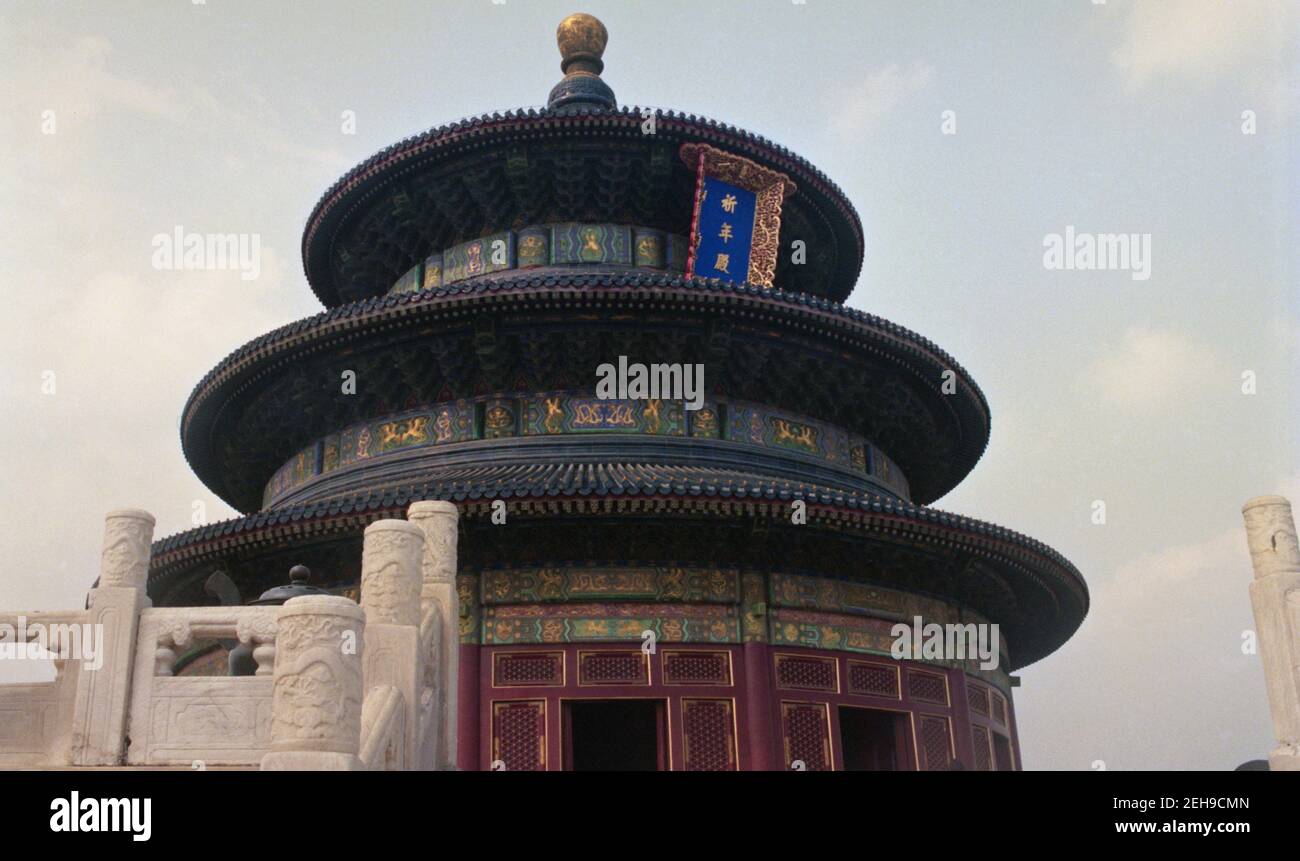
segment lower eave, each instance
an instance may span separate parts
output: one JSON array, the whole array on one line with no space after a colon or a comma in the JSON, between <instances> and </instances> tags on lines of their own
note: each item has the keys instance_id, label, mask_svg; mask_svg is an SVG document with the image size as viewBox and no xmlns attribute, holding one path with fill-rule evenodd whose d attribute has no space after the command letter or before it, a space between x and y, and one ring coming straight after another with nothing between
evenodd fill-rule
<instances>
[{"instance_id":1,"label":"lower eave","mask_svg":"<svg viewBox=\"0 0 1300 861\"><path fill-rule=\"evenodd\" d=\"M411 502L428 498L456 502L464 526L489 521L494 499L505 499L510 518L629 516L733 520L744 518L788 525L792 500L801 499L807 503L807 523L799 529L831 533L846 532L895 541L905 540L936 551L957 550L1032 579L1056 597L1059 616L1031 639L1022 637L1014 658L1017 669L1043 657L1064 643L1082 622L1089 605L1089 592L1080 572L1060 554L1034 539L996 525L884 497L764 480L716 480L707 476L671 475L672 470L635 469L642 478L617 489L599 490L556 469L550 480L517 489L490 482L453 477L416 487L318 501L225 521L164 538L154 543L149 591L162 591L171 580L235 553L254 555L300 542L359 538L366 525L379 519L402 518Z\"/></svg>"}]
</instances>

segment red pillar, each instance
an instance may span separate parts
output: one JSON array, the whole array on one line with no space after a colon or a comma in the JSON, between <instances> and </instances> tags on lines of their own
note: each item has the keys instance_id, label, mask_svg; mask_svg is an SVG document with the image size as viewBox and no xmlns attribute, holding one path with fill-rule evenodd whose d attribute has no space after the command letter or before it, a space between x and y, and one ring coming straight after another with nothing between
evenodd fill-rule
<instances>
[{"instance_id":1,"label":"red pillar","mask_svg":"<svg viewBox=\"0 0 1300 861\"><path fill-rule=\"evenodd\" d=\"M954 754L966 771L975 771L974 751L972 737L972 724L970 718L966 673L960 668L948 670L952 700L951 707L953 718L953 730L955 745Z\"/></svg>"},{"instance_id":2,"label":"red pillar","mask_svg":"<svg viewBox=\"0 0 1300 861\"><path fill-rule=\"evenodd\" d=\"M459 648L457 727L457 768L462 771L477 771L481 769L479 756L480 734L479 718L480 688L479 645L470 643L462 643Z\"/></svg>"},{"instance_id":3,"label":"red pillar","mask_svg":"<svg viewBox=\"0 0 1300 861\"><path fill-rule=\"evenodd\" d=\"M1014 703L1010 693L1017 689L1013 686L1008 687L1007 696L1007 710L1008 732L1013 754L1013 770L1023 771L1018 733L1018 722L1015 717Z\"/></svg>"},{"instance_id":4,"label":"red pillar","mask_svg":"<svg viewBox=\"0 0 1300 861\"><path fill-rule=\"evenodd\" d=\"M772 720L774 709L767 644L760 642L746 642L743 647L745 663L745 692L750 758L749 769L759 771L780 770L784 767L775 756L775 750Z\"/></svg>"}]
</instances>

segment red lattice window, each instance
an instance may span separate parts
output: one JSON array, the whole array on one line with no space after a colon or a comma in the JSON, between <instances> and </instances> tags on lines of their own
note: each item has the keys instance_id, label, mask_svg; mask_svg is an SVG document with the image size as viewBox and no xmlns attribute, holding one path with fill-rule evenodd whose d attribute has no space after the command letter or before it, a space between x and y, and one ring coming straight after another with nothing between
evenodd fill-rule
<instances>
[{"instance_id":1,"label":"red lattice window","mask_svg":"<svg viewBox=\"0 0 1300 861\"><path fill-rule=\"evenodd\" d=\"M650 685L647 656L639 651L616 651L580 652L578 656L578 685L613 685L646 686Z\"/></svg>"},{"instance_id":2,"label":"red lattice window","mask_svg":"<svg viewBox=\"0 0 1300 861\"><path fill-rule=\"evenodd\" d=\"M975 725L972 729L972 741L974 752L975 771L992 771L992 757L990 747L990 738L987 728Z\"/></svg>"},{"instance_id":3,"label":"red lattice window","mask_svg":"<svg viewBox=\"0 0 1300 861\"><path fill-rule=\"evenodd\" d=\"M982 686L968 681L967 694L968 705L971 711L977 714L987 717L990 713L990 706L988 690Z\"/></svg>"},{"instance_id":4,"label":"red lattice window","mask_svg":"<svg viewBox=\"0 0 1300 861\"><path fill-rule=\"evenodd\" d=\"M737 768L732 703L728 700L697 699L683 698L681 702L683 734L683 752L686 771L731 771Z\"/></svg>"},{"instance_id":5,"label":"red lattice window","mask_svg":"<svg viewBox=\"0 0 1300 861\"><path fill-rule=\"evenodd\" d=\"M952 757L952 750L948 719L943 717L924 715L919 717L920 725L922 770L933 771L949 770Z\"/></svg>"},{"instance_id":6,"label":"red lattice window","mask_svg":"<svg viewBox=\"0 0 1300 861\"><path fill-rule=\"evenodd\" d=\"M493 658L493 686L498 687L545 686L562 686L564 682L563 654L559 652L529 652L525 653L494 653Z\"/></svg>"},{"instance_id":7,"label":"red lattice window","mask_svg":"<svg viewBox=\"0 0 1300 861\"><path fill-rule=\"evenodd\" d=\"M900 697L898 668L886 665L849 661L847 669L847 687L849 693L868 696L882 697L896 699Z\"/></svg>"},{"instance_id":8,"label":"red lattice window","mask_svg":"<svg viewBox=\"0 0 1300 861\"><path fill-rule=\"evenodd\" d=\"M545 725L545 702L541 700L528 701L501 701L493 703L492 720L492 758L494 763L501 762L507 771L545 771L546 730Z\"/></svg>"},{"instance_id":9,"label":"red lattice window","mask_svg":"<svg viewBox=\"0 0 1300 861\"><path fill-rule=\"evenodd\" d=\"M945 705L949 703L946 678L942 675L926 672L908 671L908 687L909 697L914 700Z\"/></svg>"},{"instance_id":10,"label":"red lattice window","mask_svg":"<svg viewBox=\"0 0 1300 861\"><path fill-rule=\"evenodd\" d=\"M838 673L835 659L785 655L775 655L776 683L777 688L831 692L838 692Z\"/></svg>"},{"instance_id":11,"label":"red lattice window","mask_svg":"<svg viewBox=\"0 0 1300 861\"><path fill-rule=\"evenodd\" d=\"M1006 700L1000 693L992 692L992 718L1001 724L1006 725L1007 721L1007 705Z\"/></svg>"},{"instance_id":12,"label":"red lattice window","mask_svg":"<svg viewBox=\"0 0 1300 861\"><path fill-rule=\"evenodd\" d=\"M785 702L781 703L786 769L792 769L797 761L803 764L802 770L813 771L826 771L832 769L829 740L828 708L826 704Z\"/></svg>"},{"instance_id":13,"label":"red lattice window","mask_svg":"<svg viewBox=\"0 0 1300 861\"><path fill-rule=\"evenodd\" d=\"M725 652L679 651L663 651L663 669L664 685L732 685L731 674L730 655Z\"/></svg>"}]
</instances>

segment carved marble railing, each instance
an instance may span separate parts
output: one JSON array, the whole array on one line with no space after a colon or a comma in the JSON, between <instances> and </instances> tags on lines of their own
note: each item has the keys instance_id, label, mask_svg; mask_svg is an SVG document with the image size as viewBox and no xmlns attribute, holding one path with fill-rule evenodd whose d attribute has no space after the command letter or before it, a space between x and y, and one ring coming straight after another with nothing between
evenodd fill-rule
<instances>
[{"instance_id":1,"label":"carved marble railing","mask_svg":"<svg viewBox=\"0 0 1300 861\"><path fill-rule=\"evenodd\" d=\"M442 678L446 671L442 659L443 615L439 606L427 605L424 610L419 633L419 651L421 668L416 747L417 762L419 770L447 770L455 765L443 762L446 735L455 735L449 722L455 717L444 710L447 702L446 689Z\"/></svg>"},{"instance_id":2,"label":"carved marble railing","mask_svg":"<svg viewBox=\"0 0 1300 861\"><path fill-rule=\"evenodd\" d=\"M59 654L70 655L68 641L55 642L49 639L49 632L85 631L87 611L33 611L22 613L0 613L0 630L6 632L6 647L12 646L15 653L31 644L48 647L47 654L57 673L53 682L0 685L0 766L37 766L68 761L69 733L80 665L77 660L58 658Z\"/></svg>"},{"instance_id":3,"label":"carved marble railing","mask_svg":"<svg viewBox=\"0 0 1300 861\"><path fill-rule=\"evenodd\" d=\"M57 680L46 685L1 686L0 701L9 712L0 722L11 727L15 721L40 725L17 731L0 745L0 754L15 765L20 759L31 765L116 765L122 762L133 649L139 612L150 605L145 590L154 520L149 513L137 510L111 511L106 518L98 586L89 592L85 611L24 614L28 627L38 620L48 623L87 625L95 641L95 655L55 661Z\"/></svg>"},{"instance_id":4,"label":"carved marble railing","mask_svg":"<svg viewBox=\"0 0 1300 861\"><path fill-rule=\"evenodd\" d=\"M421 569L420 607L421 611L420 654L423 660L421 707L426 723L422 725L419 766L420 770L455 770L457 761L456 724L459 677L459 597L456 590L456 575L458 560L458 510L454 504L443 501L414 502L407 511L408 521L418 526L424 535Z\"/></svg>"},{"instance_id":5,"label":"carved marble railing","mask_svg":"<svg viewBox=\"0 0 1300 861\"><path fill-rule=\"evenodd\" d=\"M408 770L405 748L406 722L406 705L401 693L394 687L390 685L375 688L367 692L362 711L362 738L360 757L363 767L370 770L396 771Z\"/></svg>"},{"instance_id":6,"label":"carved marble railing","mask_svg":"<svg viewBox=\"0 0 1300 861\"><path fill-rule=\"evenodd\" d=\"M218 607L146 609L140 614L130 707L128 764L156 765L204 763L222 765L258 765L269 747L272 691L278 606L222 606ZM235 639L251 648L258 667L254 676L200 676L176 677L171 673L178 651L206 638Z\"/></svg>"},{"instance_id":7,"label":"carved marble railing","mask_svg":"<svg viewBox=\"0 0 1300 861\"><path fill-rule=\"evenodd\" d=\"M409 520L381 520L366 529L362 563L362 604L337 596L304 596L278 606L152 607L145 590L154 520L146 511L124 510L107 515L99 584L89 592L86 611L0 613L0 631L28 629L19 639L40 641L41 631L79 626L94 636L94 656L53 655L55 682L0 686L0 766L226 765L282 769L452 769L455 761L456 611L455 587L457 511L450 503L422 502L412 506ZM257 672L249 676L174 676L177 653L203 639L234 640L251 649Z\"/></svg>"}]
</instances>

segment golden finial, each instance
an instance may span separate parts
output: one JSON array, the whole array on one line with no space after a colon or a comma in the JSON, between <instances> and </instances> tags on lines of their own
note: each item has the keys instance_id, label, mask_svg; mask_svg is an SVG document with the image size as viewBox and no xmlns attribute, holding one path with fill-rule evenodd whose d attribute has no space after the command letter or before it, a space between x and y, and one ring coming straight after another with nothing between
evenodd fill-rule
<instances>
[{"instance_id":1,"label":"golden finial","mask_svg":"<svg viewBox=\"0 0 1300 861\"><path fill-rule=\"evenodd\" d=\"M557 29L557 42L562 58L561 67L566 75L582 74L599 75L603 69L602 56L608 41L608 33L603 23L593 16L585 13L576 13L568 16L561 21Z\"/></svg>"},{"instance_id":2,"label":"golden finial","mask_svg":"<svg viewBox=\"0 0 1300 861\"><path fill-rule=\"evenodd\" d=\"M605 110L615 109L617 105L613 90L599 77L604 67L602 56L608 41L608 34L604 25L592 15L582 13L568 15L559 25L556 36L559 49L562 56L561 67L565 74L563 79L552 88L548 100L548 107L553 110L571 111L588 109Z\"/></svg>"}]
</instances>

